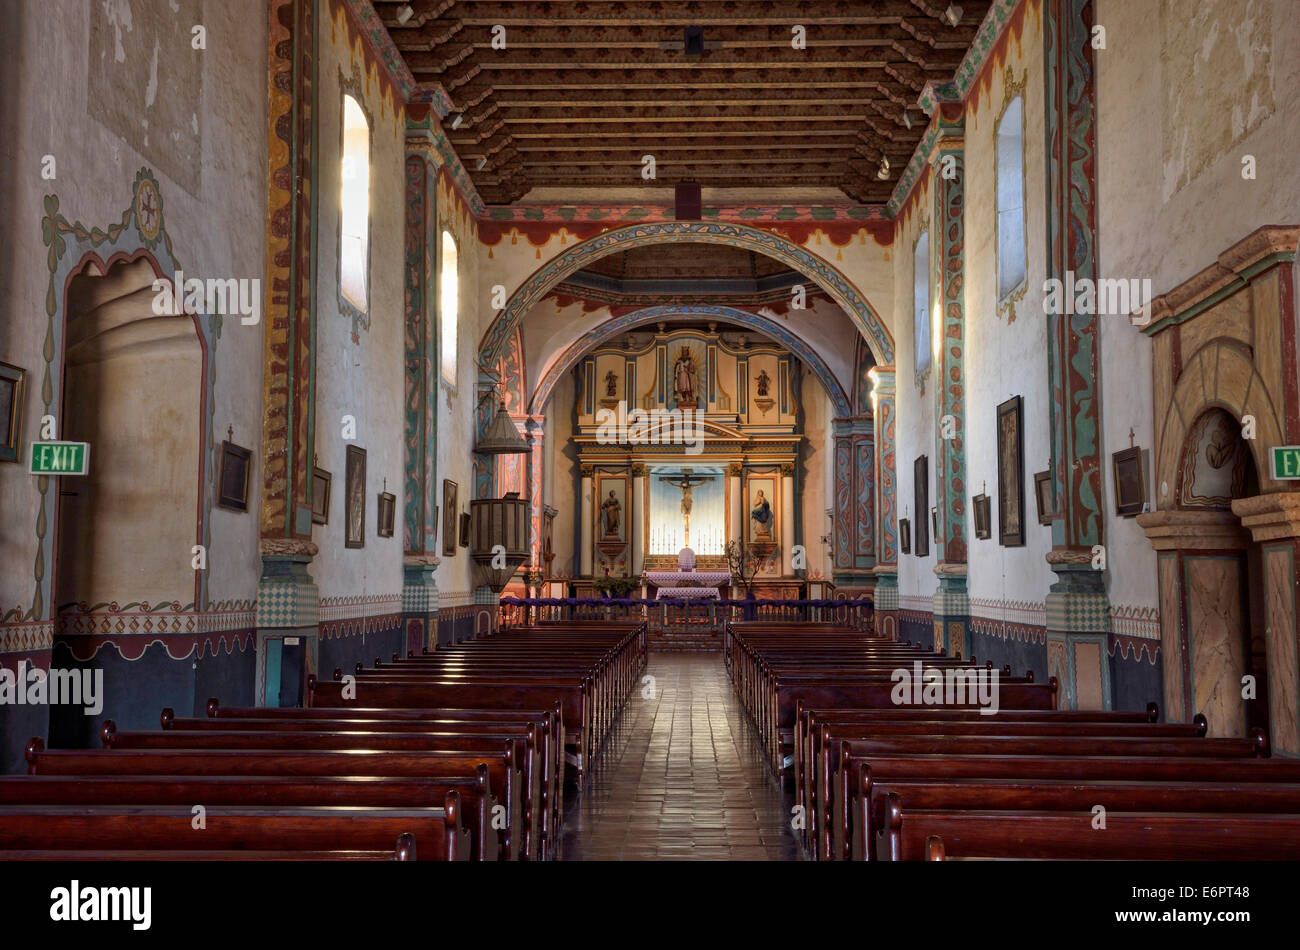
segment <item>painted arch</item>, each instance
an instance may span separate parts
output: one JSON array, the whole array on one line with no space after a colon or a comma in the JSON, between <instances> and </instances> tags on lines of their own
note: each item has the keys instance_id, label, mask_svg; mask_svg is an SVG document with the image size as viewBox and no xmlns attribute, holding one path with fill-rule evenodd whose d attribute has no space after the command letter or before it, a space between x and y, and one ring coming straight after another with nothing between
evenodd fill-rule
<instances>
[{"instance_id":1,"label":"painted arch","mask_svg":"<svg viewBox=\"0 0 1300 950\"><path fill-rule=\"evenodd\" d=\"M514 329L521 324L524 316L556 284L599 258L635 247L669 243L703 243L722 244L760 253L794 268L812 280L841 307L866 339L882 365L894 362L894 345L892 336L863 294L835 267L822 258L775 233L741 224L720 222L665 222L633 225L605 232L567 249L540 267L515 291L484 334L479 347L479 366L494 368Z\"/></svg>"}]
</instances>

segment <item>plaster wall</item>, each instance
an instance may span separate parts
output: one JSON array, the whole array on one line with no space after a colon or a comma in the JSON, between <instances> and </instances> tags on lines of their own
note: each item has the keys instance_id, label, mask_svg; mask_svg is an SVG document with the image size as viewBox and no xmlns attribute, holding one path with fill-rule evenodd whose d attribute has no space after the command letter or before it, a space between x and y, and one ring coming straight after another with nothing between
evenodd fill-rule
<instances>
[{"instance_id":1,"label":"plaster wall","mask_svg":"<svg viewBox=\"0 0 1300 950\"><path fill-rule=\"evenodd\" d=\"M315 440L317 463L332 474L330 522L314 526L313 539L320 550L310 567L324 607L343 606L347 617L400 612L402 581L402 533L398 524L391 539L378 537L378 494L385 489L396 496L396 511L404 509L403 453L404 335L400 316L403 312L404 230L391 224L405 220L405 114L369 72L360 36L353 32L342 8L318 20L318 76L316 126L319 137L318 153L316 421ZM339 288L340 208L343 183L342 120L344 92L357 98L370 124L370 222L367 314L359 318L341 300ZM364 548L346 548L346 452L349 444L366 450ZM355 419L355 440L344 438L345 416Z\"/></svg>"},{"instance_id":2,"label":"plaster wall","mask_svg":"<svg viewBox=\"0 0 1300 950\"><path fill-rule=\"evenodd\" d=\"M0 359L27 370L22 464L0 463L0 563L0 604L8 619L28 612L33 603L38 497L34 478L26 473L28 452L46 409L41 395L50 271L40 229L48 195L57 198L57 213L96 229L118 223L133 200L133 183L141 167L151 168L159 183L164 226L187 278L261 278L265 249L266 111L266 5L255 1L127 0L108 5L69 0L11 0L0 36L0 75L6 91L0 111L0 168L8 185L0 193L0 219L11 239L0 243ZM227 317L216 346L212 418L216 447L231 428L237 443L255 448L260 443L263 329ZM207 596L213 602L253 601L260 571L256 503L247 514L211 507ZM140 451L148 451L156 418L138 419ZM147 549L122 553L133 558L188 557L189 554ZM189 40L193 24L205 26L207 50L192 50ZM251 485L261 485L260 460L255 450ZM123 603L138 599L134 590L114 592ZM41 176L48 155L53 161L54 178ZM151 381L166 379L164 361ZM116 247L105 242L101 252L106 258Z\"/></svg>"}]
</instances>

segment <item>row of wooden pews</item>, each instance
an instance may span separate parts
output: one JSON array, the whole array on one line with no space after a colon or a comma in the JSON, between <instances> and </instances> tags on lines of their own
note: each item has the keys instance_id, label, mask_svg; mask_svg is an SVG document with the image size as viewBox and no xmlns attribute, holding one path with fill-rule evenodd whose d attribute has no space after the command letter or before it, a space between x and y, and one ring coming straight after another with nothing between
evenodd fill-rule
<instances>
[{"instance_id":1,"label":"row of wooden pews","mask_svg":"<svg viewBox=\"0 0 1300 950\"><path fill-rule=\"evenodd\" d=\"M1055 684L1036 694L1031 680L998 676L999 698L995 714L972 703L935 706L895 701L893 673L916 663L916 648L833 627L734 624L728 634L728 664L737 688L779 769L785 758L791 760L797 808L806 820L796 825L809 856L824 860L911 860L955 858L1094 859L1293 859L1300 851L1300 761L1270 758L1267 738L1259 730L1244 738L1209 737L1201 715L1189 724L1159 722L1155 703L1138 713L1055 709ZM921 667L942 672L968 664L922 650Z\"/></svg>"},{"instance_id":2,"label":"row of wooden pews","mask_svg":"<svg viewBox=\"0 0 1300 950\"><path fill-rule=\"evenodd\" d=\"M105 720L100 750L50 750L39 737L28 744L28 776L0 777L0 859L29 860L249 860L544 860L556 856L566 788L577 788L646 662L645 624L586 623L528 627L351 672L324 682L309 678L309 708L226 707L209 699L205 718L183 718L163 709L160 731L127 731Z\"/></svg>"}]
</instances>

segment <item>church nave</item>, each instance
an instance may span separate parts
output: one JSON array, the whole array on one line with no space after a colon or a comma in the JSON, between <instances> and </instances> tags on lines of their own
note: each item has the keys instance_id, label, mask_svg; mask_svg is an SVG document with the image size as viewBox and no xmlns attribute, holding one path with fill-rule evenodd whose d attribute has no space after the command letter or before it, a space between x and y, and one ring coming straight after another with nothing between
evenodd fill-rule
<instances>
[{"instance_id":1,"label":"church nave","mask_svg":"<svg viewBox=\"0 0 1300 950\"><path fill-rule=\"evenodd\" d=\"M797 845L788 829L790 804L770 776L752 728L739 704L718 653L651 653L646 675L653 678L654 696L646 697L644 686L631 694L582 795L569 807L560 844L559 860L796 860Z\"/></svg>"}]
</instances>

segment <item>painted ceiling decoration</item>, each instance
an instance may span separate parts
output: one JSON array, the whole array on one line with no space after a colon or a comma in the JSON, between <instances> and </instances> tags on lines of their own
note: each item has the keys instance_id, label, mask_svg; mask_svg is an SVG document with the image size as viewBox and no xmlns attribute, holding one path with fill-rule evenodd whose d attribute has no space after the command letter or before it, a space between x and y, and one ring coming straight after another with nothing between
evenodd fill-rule
<instances>
[{"instance_id":1,"label":"painted ceiling decoration","mask_svg":"<svg viewBox=\"0 0 1300 950\"><path fill-rule=\"evenodd\" d=\"M812 188L831 196L827 203L887 204L928 128L921 103L928 90L945 90L972 81L971 51L991 45L1004 21L985 15L1008 0L965 0L960 22L950 25L939 0L882 0L869 4L847 0L735 0L715 5L680 0L600 0L574 5L493 0L411 0L412 15L398 19L402 1L378 0L372 8L390 38L383 46L393 72L413 82L410 98L436 109L452 147L486 205L510 205L538 189L602 189L643 186L644 155L655 156L654 184L665 188L687 180L707 188ZM684 40L688 27L703 30L703 49L694 53Z\"/></svg>"}]
</instances>

